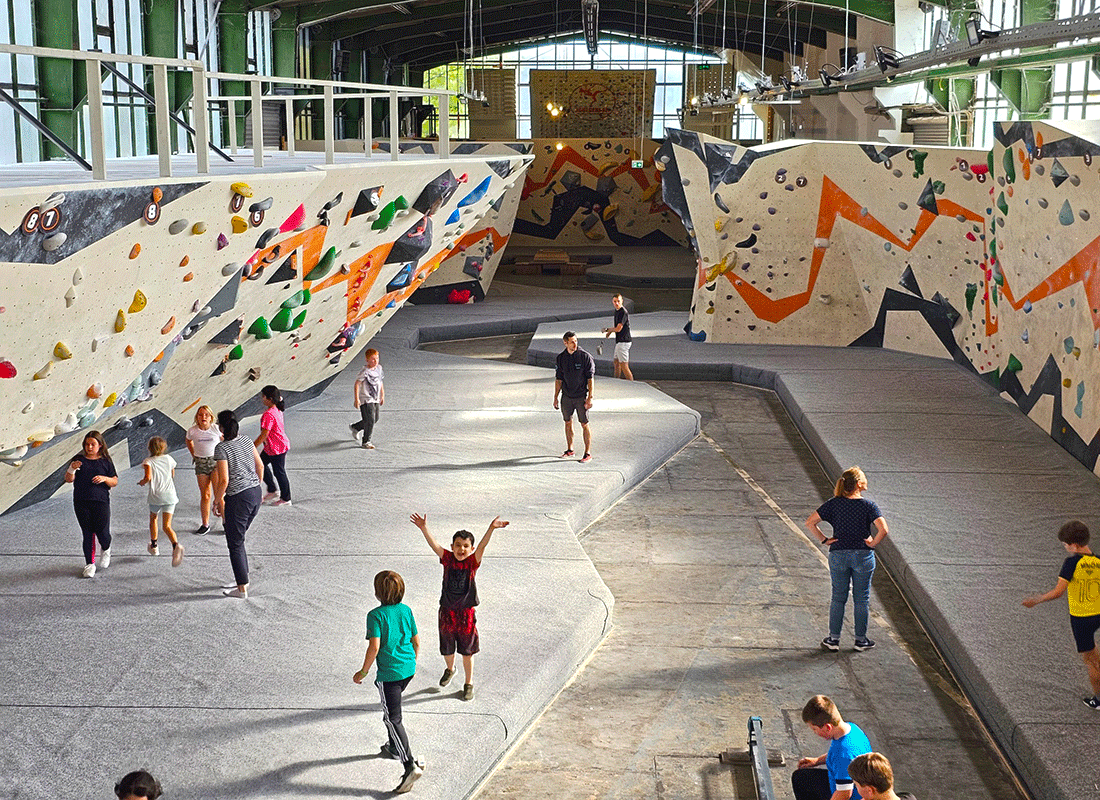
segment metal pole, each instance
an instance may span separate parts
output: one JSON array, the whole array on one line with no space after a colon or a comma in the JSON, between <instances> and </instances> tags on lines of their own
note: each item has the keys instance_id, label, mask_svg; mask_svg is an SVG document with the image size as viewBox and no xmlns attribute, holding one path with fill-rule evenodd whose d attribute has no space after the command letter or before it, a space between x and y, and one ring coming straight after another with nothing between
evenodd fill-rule
<instances>
[{"instance_id":1,"label":"metal pole","mask_svg":"<svg viewBox=\"0 0 1100 800\"><path fill-rule=\"evenodd\" d=\"M439 130L438 137L440 156L443 160L451 157L450 149L449 126L450 119L449 100L449 96L439 96Z\"/></svg>"},{"instance_id":2,"label":"metal pole","mask_svg":"<svg viewBox=\"0 0 1100 800\"><path fill-rule=\"evenodd\" d=\"M400 149L399 140L399 115L398 92L394 90L389 93L390 111L389 115L390 125L390 136L391 160L395 161L399 159L399 153Z\"/></svg>"},{"instance_id":3,"label":"metal pole","mask_svg":"<svg viewBox=\"0 0 1100 800\"><path fill-rule=\"evenodd\" d=\"M295 155L294 106L294 102L291 98L284 101L284 107L287 135L287 152L290 157Z\"/></svg>"},{"instance_id":4,"label":"metal pole","mask_svg":"<svg viewBox=\"0 0 1100 800\"><path fill-rule=\"evenodd\" d=\"M207 88L205 70L201 68L196 68L192 70L193 93L193 113L194 141L196 157L197 171L200 175L209 174L209 134Z\"/></svg>"},{"instance_id":5,"label":"metal pole","mask_svg":"<svg viewBox=\"0 0 1100 800\"><path fill-rule=\"evenodd\" d=\"M236 101L230 98L227 102L229 122L229 139L230 151L234 156L238 151L236 117Z\"/></svg>"},{"instance_id":6,"label":"metal pole","mask_svg":"<svg viewBox=\"0 0 1100 800\"><path fill-rule=\"evenodd\" d=\"M264 165L263 116L261 81L260 77L255 77L250 80L251 88L252 132L252 139L254 159L254 166L261 169Z\"/></svg>"},{"instance_id":7,"label":"metal pole","mask_svg":"<svg viewBox=\"0 0 1100 800\"><path fill-rule=\"evenodd\" d=\"M335 123L334 102L334 90L331 84L324 85L324 97L323 101L324 117L324 125L325 163L330 165L334 163L334 127Z\"/></svg>"},{"instance_id":8,"label":"metal pole","mask_svg":"<svg viewBox=\"0 0 1100 800\"><path fill-rule=\"evenodd\" d=\"M85 67L87 80L89 123L90 147L89 156L91 160L93 176L96 180L106 180L106 162L103 117L102 81L100 64L98 60L92 59L85 62Z\"/></svg>"},{"instance_id":9,"label":"metal pole","mask_svg":"<svg viewBox=\"0 0 1100 800\"><path fill-rule=\"evenodd\" d=\"M172 173L171 132L169 126L169 103L167 73L167 66L163 64L153 65L155 113L157 146L160 173L160 177L171 177Z\"/></svg>"}]
</instances>

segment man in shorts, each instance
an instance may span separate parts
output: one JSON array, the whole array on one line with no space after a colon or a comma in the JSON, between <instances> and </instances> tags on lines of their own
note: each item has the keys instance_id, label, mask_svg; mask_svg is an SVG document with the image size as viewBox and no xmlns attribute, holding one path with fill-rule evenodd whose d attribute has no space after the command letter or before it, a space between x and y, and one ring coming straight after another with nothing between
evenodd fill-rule
<instances>
[{"instance_id":1,"label":"man in shorts","mask_svg":"<svg viewBox=\"0 0 1100 800\"><path fill-rule=\"evenodd\" d=\"M602 329L606 339L614 332L616 341L613 358L614 377L633 381L633 376L628 363L629 352L632 342L628 312L623 305L623 298L621 294L615 294L611 300L615 311L613 327Z\"/></svg>"},{"instance_id":2,"label":"man in shorts","mask_svg":"<svg viewBox=\"0 0 1100 800\"><path fill-rule=\"evenodd\" d=\"M582 427L584 446L584 453L579 463L588 463L591 459L591 437L587 411L592 407L595 364L591 355L579 347L576 332L568 331L562 336L565 348L557 357L555 387L553 407L558 410L560 394L560 407L565 424L566 448L561 457L566 458L574 456L572 417L575 411Z\"/></svg>"}]
</instances>

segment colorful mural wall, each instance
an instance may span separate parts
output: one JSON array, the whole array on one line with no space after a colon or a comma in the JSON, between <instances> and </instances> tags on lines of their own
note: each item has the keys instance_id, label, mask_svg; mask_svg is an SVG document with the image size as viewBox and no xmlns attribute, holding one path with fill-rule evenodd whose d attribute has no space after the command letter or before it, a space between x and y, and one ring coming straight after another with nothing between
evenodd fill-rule
<instances>
[{"instance_id":1,"label":"colorful mural wall","mask_svg":"<svg viewBox=\"0 0 1100 800\"><path fill-rule=\"evenodd\" d=\"M140 461L154 432L178 447L199 403L251 411L259 388L273 382L293 398L316 392L348 362L439 265L479 238L483 219L503 209L507 191L518 186L530 157L516 155L487 159L423 160L200 180L168 179L141 185L110 183L8 191L0 195L0 470L0 511L42 499L60 486L60 474L79 447L84 428L104 431L118 461Z\"/></svg>"},{"instance_id":2,"label":"colorful mural wall","mask_svg":"<svg viewBox=\"0 0 1100 800\"><path fill-rule=\"evenodd\" d=\"M686 246L688 241L682 222L664 202L661 192L661 173L656 169L653 158L659 143L649 139L536 139L533 148L534 161L526 175L511 241L518 246L551 247L636 246Z\"/></svg>"},{"instance_id":3,"label":"colorful mural wall","mask_svg":"<svg viewBox=\"0 0 1100 800\"><path fill-rule=\"evenodd\" d=\"M1069 133L1044 122L999 123L991 152L823 142L749 149L696 134L675 130L657 156L667 202L682 217L698 256L698 277L687 330L698 341L879 346L951 358L987 378L1080 461L1095 471L1100 447L1100 277L1100 128Z\"/></svg>"}]
</instances>

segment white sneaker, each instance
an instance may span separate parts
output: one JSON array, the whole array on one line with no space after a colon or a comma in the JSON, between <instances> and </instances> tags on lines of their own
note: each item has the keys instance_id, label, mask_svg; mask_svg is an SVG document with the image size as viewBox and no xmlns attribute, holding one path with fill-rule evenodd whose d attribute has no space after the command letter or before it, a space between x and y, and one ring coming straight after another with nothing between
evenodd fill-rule
<instances>
[{"instance_id":1,"label":"white sneaker","mask_svg":"<svg viewBox=\"0 0 1100 800\"><path fill-rule=\"evenodd\" d=\"M178 567L182 561L184 553L184 549L182 544L176 544L173 549L172 558L172 567Z\"/></svg>"},{"instance_id":2,"label":"white sneaker","mask_svg":"<svg viewBox=\"0 0 1100 800\"><path fill-rule=\"evenodd\" d=\"M292 500L286 500L278 499L271 505L276 506L292 506Z\"/></svg>"},{"instance_id":3,"label":"white sneaker","mask_svg":"<svg viewBox=\"0 0 1100 800\"><path fill-rule=\"evenodd\" d=\"M100 568L105 569L110 566L111 556L111 549L107 548L101 552L101 559Z\"/></svg>"},{"instance_id":4,"label":"white sneaker","mask_svg":"<svg viewBox=\"0 0 1100 800\"><path fill-rule=\"evenodd\" d=\"M149 554L154 556L159 555L159 548L156 542L152 542L147 546L147 550Z\"/></svg>"},{"instance_id":5,"label":"white sneaker","mask_svg":"<svg viewBox=\"0 0 1100 800\"><path fill-rule=\"evenodd\" d=\"M393 791L397 794L409 792L412 788L413 784L423 775L424 769L422 762L414 761L405 771L401 782Z\"/></svg>"},{"instance_id":6,"label":"white sneaker","mask_svg":"<svg viewBox=\"0 0 1100 800\"><path fill-rule=\"evenodd\" d=\"M238 587L235 586L231 589L223 589L223 595L232 598L240 598L245 599L248 597L247 588L243 591Z\"/></svg>"},{"instance_id":7,"label":"white sneaker","mask_svg":"<svg viewBox=\"0 0 1100 800\"><path fill-rule=\"evenodd\" d=\"M352 434L353 440L360 444L363 433L362 429L356 429L353 424L348 426Z\"/></svg>"},{"instance_id":8,"label":"white sneaker","mask_svg":"<svg viewBox=\"0 0 1100 800\"><path fill-rule=\"evenodd\" d=\"M362 447L365 449L375 449L375 446L370 440L363 442Z\"/></svg>"},{"instance_id":9,"label":"white sneaker","mask_svg":"<svg viewBox=\"0 0 1100 800\"><path fill-rule=\"evenodd\" d=\"M92 564L86 564L82 571L81 577L90 578L94 576L96 571L96 566L93 562Z\"/></svg>"}]
</instances>

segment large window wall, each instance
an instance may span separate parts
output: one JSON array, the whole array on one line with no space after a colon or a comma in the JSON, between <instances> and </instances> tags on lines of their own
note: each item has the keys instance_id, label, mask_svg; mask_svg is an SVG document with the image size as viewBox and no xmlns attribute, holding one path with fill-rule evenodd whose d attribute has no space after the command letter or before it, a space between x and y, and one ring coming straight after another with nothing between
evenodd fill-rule
<instances>
[{"instance_id":1,"label":"large window wall","mask_svg":"<svg viewBox=\"0 0 1100 800\"><path fill-rule=\"evenodd\" d=\"M524 47L496 56L471 59L464 65L473 68L515 67L516 75L518 137L522 139L531 137L530 72L534 69L584 70L591 69L654 69L656 74L652 137L663 139L666 127L680 128L679 109L684 105L683 90L685 70L691 65L702 63L721 64L720 58L709 54L686 52L670 48L618 40L601 40L596 56L589 56L583 37L571 37ZM431 71L425 76L425 87L462 91L478 89L463 85L464 63L444 65ZM464 102L452 101L452 137L468 139L469 131L468 111Z\"/></svg>"}]
</instances>

